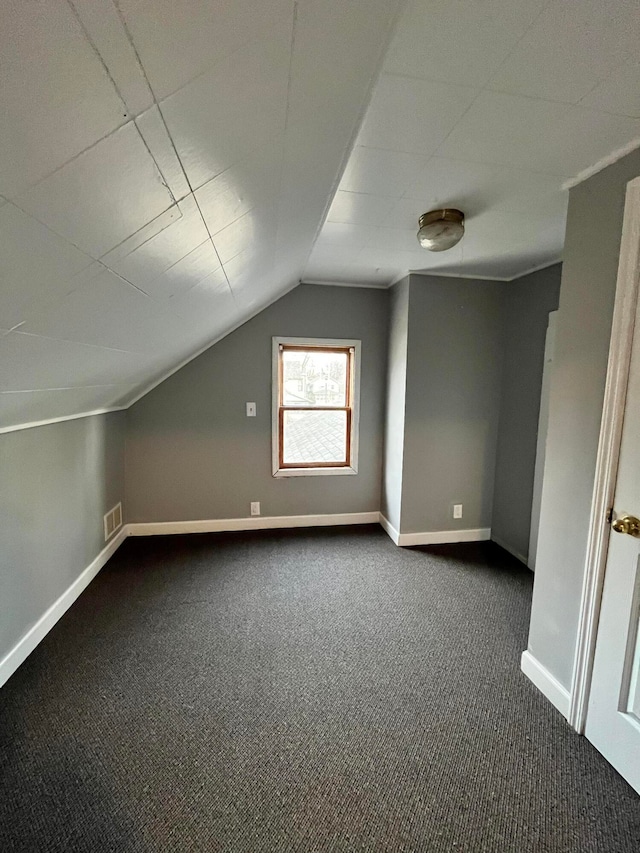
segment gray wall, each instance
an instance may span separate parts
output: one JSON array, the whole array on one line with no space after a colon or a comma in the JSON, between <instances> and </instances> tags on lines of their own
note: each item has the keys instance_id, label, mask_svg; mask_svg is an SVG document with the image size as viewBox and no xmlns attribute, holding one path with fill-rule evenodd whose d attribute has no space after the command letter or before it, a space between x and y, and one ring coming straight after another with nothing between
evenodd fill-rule
<instances>
[{"instance_id":1,"label":"gray wall","mask_svg":"<svg viewBox=\"0 0 640 853\"><path fill-rule=\"evenodd\" d=\"M544 359L545 340L549 313L558 308L561 268L559 264L527 276L509 284L505 291L504 310L505 335L499 428L498 432L492 522L492 537L526 560L528 555L538 426Z\"/></svg>"},{"instance_id":2,"label":"gray wall","mask_svg":"<svg viewBox=\"0 0 640 853\"><path fill-rule=\"evenodd\" d=\"M409 315L409 277L395 285L390 292L389 317L389 338L386 395L384 456L381 504L381 512L396 530L400 530L403 470L407 355Z\"/></svg>"},{"instance_id":3,"label":"gray wall","mask_svg":"<svg viewBox=\"0 0 640 853\"><path fill-rule=\"evenodd\" d=\"M529 646L531 653L565 688L570 689L586 553L586 547L603 399L622 225L626 183L640 174L640 151L636 151L574 188L570 193L555 354L550 393L550 410Z\"/></svg>"},{"instance_id":4,"label":"gray wall","mask_svg":"<svg viewBox=\"0 0 640 853\"><path fill-rule=\"evenodd\" d=\"M129 522L144 522L248 517L251 501L260 501L263 516L269 516L377 511L380 506L380 494L388 312L388 292L371 289L300 285L161 384L127 411L126 491ZM359 470L357 475L275 479L271 472L271 336L351 338L362 340ZM257 402L257 418L246 418L245 402Z\"/></svg>"},{"instance_id":5,"label":"gray wall","mask_svg":"<svg viewBox=\"0 0 640 853\"><path fill-rule=\"evenodd\" d=\"M483 528L491 526L494 473L500 399L503 330L502 309L506 287L503 283L428 276L412 275L410 279L406 409L401 533ZM453 503L463 503L463 519L452 519Z\"/></svg>"},{"instance_id":6,"label":"gray wall","mask_svg":"<svg viewBox=\"0 0 640 853\"><path fill-rule=\"evenodd\" d=\"M47 425L0 435L0 619L0 660L4 657L104 548L103 514L124 497L124 438L125 414L119 412Z\"/></svg>"}]
</instances>

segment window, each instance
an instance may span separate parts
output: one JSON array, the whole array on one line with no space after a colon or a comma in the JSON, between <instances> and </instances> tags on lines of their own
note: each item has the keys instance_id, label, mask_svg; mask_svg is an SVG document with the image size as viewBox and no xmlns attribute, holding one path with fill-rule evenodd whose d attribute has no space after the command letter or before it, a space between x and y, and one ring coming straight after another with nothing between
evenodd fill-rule
<instances>
[{"instance_id":1,"label":"window","mask_svg":"<svg viewBox=\"0 0 640 853\"><path fill-rule=\"evenodd\" d=\"M359 378L359 363L360 341L292 338L273 338L273 476L309 476L323 474L357 474Z\"/></svg>"}]
</instances>

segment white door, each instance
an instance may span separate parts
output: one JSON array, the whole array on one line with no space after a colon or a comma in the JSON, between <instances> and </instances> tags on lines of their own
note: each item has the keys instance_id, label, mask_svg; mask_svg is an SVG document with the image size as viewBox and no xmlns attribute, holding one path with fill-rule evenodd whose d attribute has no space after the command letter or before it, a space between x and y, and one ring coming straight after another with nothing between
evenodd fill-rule
<instances>
[{"instance_id":1,"label":"white door","mask_svg":"<svg viewBox=\"0 0 640 853\"><path fill-rule=\"evenodd\" d=\"M613 530L609 539L606 569L590 696L587 714L585 734L594 745L633 787L640 794L640 521L636 530L635 524L640 515L640 302L636 307L636 319L615 493Z\"/></svg>"}]
</instances>

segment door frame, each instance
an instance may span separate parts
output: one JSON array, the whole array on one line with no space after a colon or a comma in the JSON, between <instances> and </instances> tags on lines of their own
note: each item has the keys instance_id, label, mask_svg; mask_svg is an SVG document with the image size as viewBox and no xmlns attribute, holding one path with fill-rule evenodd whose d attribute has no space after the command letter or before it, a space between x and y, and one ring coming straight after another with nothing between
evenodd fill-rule
<instances>
[{"instance_id":1,"label":"door frame","mask_svg":"<svg viewBox=\"0 0 640 853\"><path fill-rule=\"evenodd\" d=\"M611 336L588 536L587 549L571 689L568 721L580 734L584 733L591 683L610 533L609 514L613 507L635 322L635 317L640 285L640 176L627 183Z\"/></svg>"}]
</instances>

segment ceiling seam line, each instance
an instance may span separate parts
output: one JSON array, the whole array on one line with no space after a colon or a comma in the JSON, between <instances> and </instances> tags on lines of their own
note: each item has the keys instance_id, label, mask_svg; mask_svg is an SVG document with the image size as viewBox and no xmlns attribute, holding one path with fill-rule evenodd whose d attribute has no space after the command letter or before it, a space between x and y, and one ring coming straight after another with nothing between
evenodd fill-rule
<instances>
[{"instance_id":1,"label":"ceiling seam line","mask_svg":"<svg viewBox=\"0 0 640 853\"><path fill-rule=\"evenodd\" d=\"M104 263L104 259L110 254L126 244L130 240L154 223L155 221L171 211L174 207L178 207L180 216L177 220L172 220L142 242L129 252L125 253L125 258L150 242L183 218L182 212L178 206L179 202L174 203L165 210L127 237L99 257L95 259L97 262ZM184 201L184 198L179 200Z\"/></svg>"},{"instance_id":2,"label":"ceiling seam line","mask_svg":"<svg viewBox=\"0 0 640 853\"><path fill-rule=\"evenodd\" d=\"M117 352L129 355L149 355L146 353L129 350L125 350L118 348L105 346L97 344L89 344L85 342L69 340L61 338L38 334L33 332L16 331L9 334L11 334L32 337L72 344L93 349L107 350L113 352Z\"/></svg>"},{"instance_id":3,"label":"ceiling seam line","mask_svg":"<svg viewBox=\"0 0 640 853\"><path fill-rule=\"evenodd\" d=\"M259 43L259 39L253 38L249 38L240 45L232 50L230 54L224 56L223 58L187 79L174 89L169 90L163 95L161 100L164 101L176 95L192 83L203 77L215 69L218 65L240 53L243 53L247 47ZM118 14L126 30L128 36L129 31L123 16L119 10L118 0L112 0L117 9ZM136 55L136 59L140 67L143 68L137 50L133 44L133 39L129 38L130 43L133 48ZM152 95L155 97L153 90L144 70L143 71L146 81L151 90Z\"/></svg>"},{"instance_id":4,"label":"ceiling seam line","mask_svg":"<svg viewBox=\"0 0 640 853\"><path fill-rule=\"evenodd\" d=\"M527 169L502 163L492 162L481 160L475 160L457 157L453 158L447 157L443 154L434 153L431 158L443 159L456 162L470 163L478 165L490 166L501 169L507 169L525 174L545 177L562 180L568 179L563 175ZM367 193L358 193L362 195Z\"/></svg>"},{"instance_id":5,"label":"ceiling seam line","mask_svg":"<svg viewBox=\"0 0 640 853\"><path fill-rule=\"evenodd\" d=\"M277 197L278 203L276 229L276 242L275 251L277 251L278 243L278 238L280 222L280 206L282 202L282 190L286 152L287 132L289 124L290 105L292 82L292 72L297 29L298 7L298 0L294 0L292 8L292 13L289 62L287 72L287 84L285 104L285 112L282 133L282 147L280 161L280 169L278 179L278 186Z\"/></svg>"},{"instance_id":6,"label":"ceiling seam line","mask_svg":"<svg viewBox=\"0 0 640 853\"><path fill-rule=\"evenodd\" d=\"M141 391L127 403L122 404L123 409L128 409L145 396L181 369L194 360L223 339L253 319L265 310L268 305L261 307L237 323L226 332L212 339L206 344L194 353L190 355L177 365L161 375L161 377L144 386L143 390ZM281 298L300 285L301 281L297 281L292 285L287 287L271 304Z\"/></svg>"},{"instance_id":7,"label":"ceiling seam line","mask_svg":"<svg viewBox=\"0 0 640 853\"><path fill-rule=\"evenodd\" d=\"M128 105L124 97L110 71L103 57L86 27L73 1L74 0L67 0L67 4L70 8L91 48L101 64L106 75L113 87L126 112L126 117L132 118Z\"/></svg>"},{"instance_id":8,"label":"ceiling seam line","mask_svg":"<svg viewBox=\"0 0 640 853\"><path fill-rule=\"evenodd\" d=\"M134 118L133 123L140 138L147 152L152 160L157 171L160 177L161 182L169 194L172 200L174 206L178 203L175 195L163 173L157 160L156 157L151 150L137 123L137 118Z\"/></svg>"},{"instance_id":9,"label":"ceiling seam line","mask_svg":"<svg viewBox=\"0 0 640 853\"><path fill-rule=\"evenodd\" d=\"M513 55L520 44L537 23L542 16L555 0L548 0L543 5L538 13L514 44L507 54L497 67L491 74L483 86L483 90L490 90L490 84L500 70Z\"/></svg>"},{"instance_id":10,"label":"ceiling seam line","mask_svg":"<svg viewBox=\"0 0 640 853\"><path fill-rule=\"evenodd\" d=\"M133 117L127 119L102 136L94 142L75 154L59 166L14 194L10 196L3 196L5 203L13 204L19 207L16 201L21 196L30 191L40 184L46 181L90 151L95 148L104 141L122 130L134 121Z\"/></svg>"},{"instance_id":11,"label":"ceiling seam line","mask_svg":"<svg viewBox=\"0 0 640 853\"><path fill-rule=\"evenodd\" d=\"M315 233L302 270L302 278L308 265L324 225L327 220L331 206L338 192L350 158L356 146L357 138L372 100L375 88L383 73L385 59L404 9L404 1L400 0L396 5L395 11L389 23L385 41L379 52L375 66L375 71L370 82L356 121L353 127L334 181L330 189L327 201Z\"/></svg>"},{"instance_id":12,"label":"ceiling seam line","mask_svg":"<svg viewBox=\"0 0 640 853\"><path fill-rule=\"evenodd\" d=\"M103 269L109 272L117 278L134 289L147 298L151 299L155 302L156 301L152 296L129 280L123 275L110 267L103 262L99 260L95 262L104 268Z\"/></svg>"},{"instance_id":13,"label":"ceiling seam line","mask_svg":"<svg viewBox=\"0 0 640 853\"><path fill-rule=\"evenodd\" d=\"M437 156L441 148L442 148L453 133L486 89L481 88L468 106L458 118L452 128L446 135L444 139L440 142L430 157Z\"/></svg>"},{"instance_id":14,"label":"ceiling seam line","mask_svg":"<svg viewBox=\"0 0 640 853\"><path fill-rule=\"evenodd\" d=\"M128 279L121 273L106 264L105 264L104 260L99 259L94 262L97 263L104 267L108 271L121 280L135 289L158 305L162 307L165 300L160 299L156 299L153 295L149 293L142 288L132 282ZM212 238L208 237L192 249L184 256L173 263L157 276L152 279L152 283L159 279L163 275L168 272L180 263L191 254L196 251L204 245L211 243L211 239ZM186 292L189 292L209 275L217 271L220 267L217 268L201 277L196 283L189 288ZM154 238L150 236L149 240L143 242L141 245L142 246ZM159 231L158 234L170 227L169 225ZM140 247L138 247L130 253L125 256L126 258ZM170 299L172 298L174 294L171 294ZM176 224L172 222L170 225ZM156 235L152 235L155 237ZM123 243L127 241L125 240Z\"/></svg>"},{"instance_id":15,"label":"ceiling seam line","mask_svg":"<svg viewBox=\"0 0 640 853\"><path fill-rule=\"evenodd\" d=\"M84 249L40 219L34 214L23 208L15 201L10 201L10 203L24 214L38 223L57 237L76 249L92 262L82 269L87 269L94 263L103 264L101 259L122 245L133 236L138 233L158 218L172 209L176 204L171 204L152 219L131 235L103 253L96 257ZM83 272L80 269L78 273Z\"/></svg>"},{"instance_id":16,"label":"ceiling seam line","mask_svg":"<svg viewBox=\"0 0 640 853\"><path fill-rule=\"evenodd\" d=\"M73 1L74 0L66 0L71 9L93 51L100 62L107 76L125 109L126 115L132 119L139 137L152 160L163 184L172 198L174 205L176 202L176 198L167 181L153 153L147 143L137 124L136 120L139 116L134 114L134 111L130 110L124 96L110 71L109 67L92 37L88 31ZM144 79L150 94L155 101L149 82L144 74ZM148 110L144 110L140 115L144 114Z\"/></svg>"},{"instance_id":17,"label":"ceiling seam line","mask_svg":"<svg viewBox=\"0 0 640 853\"><path fill-rule=\"evenodd\" d=\"M517 47L541 16L551 1L544 5L531 23L513 45L512 48L496 70L479 90L476 96L458 119L450 131L437 147L432 156L438 155L438 153L448 140L470 110L484 92L489 91L489 83L498 71L515 51Z\"/></svg>"},{"instance_id":18,"label":"ceiling seam line","mask_svg":"<svg viewBox=\"0 0 640 853\"><path fill-rule=\"evenodd\" d=\"M118 0L113 0L119 19L136 58L138 65L151 93L154 104L157 108L164 128L191 194L197 207L202 221L224 274L230 292L236 305L236 299L227 274L207 223L181 158L167 124L159 101L148 77L140 56L120 6Z\"/></svg>"},{"instance_id":19,"label":"ceiling seam line","mask_svg":"<svg viewBox=\"0 0 640 853\"><path fill-rule=\"evenodd\" d=\"M107 267L108 270L128 284L129 284L137 290L162 307L164 300L159 300L128 280L125 276L109 267ZM211 238L208 237L189 252L182 258L172 264L158 276L151 281L155 281L167 272L180 263L191 254L196 251L204 245L211 243ZM190 292L193 288L198 286L204 279L222 267L220 266L205 274L186 290L184 295ZM170 294L169 301L175 294Z\"/></svg>"}]
</instances>

